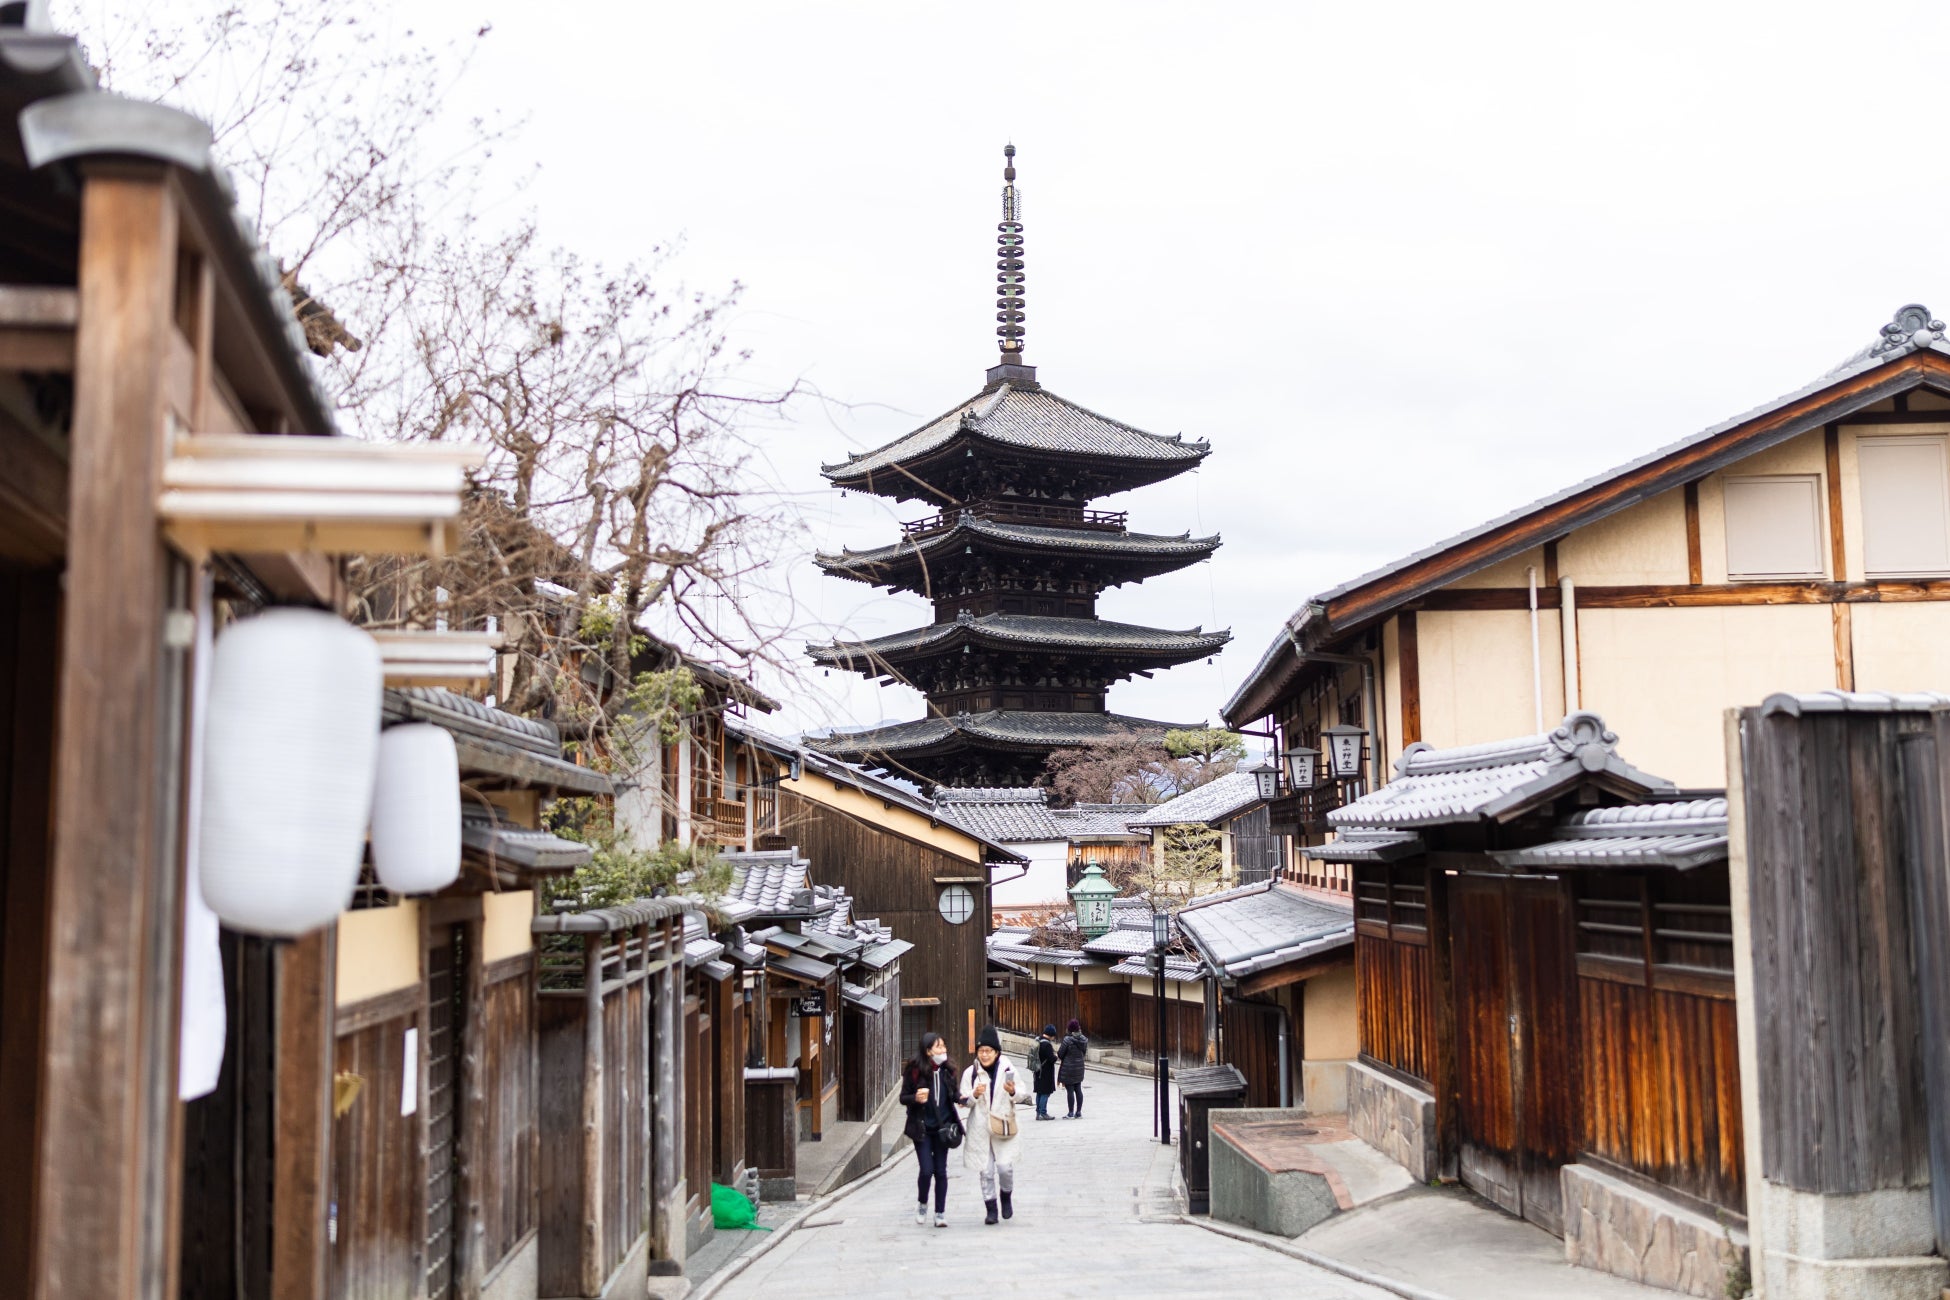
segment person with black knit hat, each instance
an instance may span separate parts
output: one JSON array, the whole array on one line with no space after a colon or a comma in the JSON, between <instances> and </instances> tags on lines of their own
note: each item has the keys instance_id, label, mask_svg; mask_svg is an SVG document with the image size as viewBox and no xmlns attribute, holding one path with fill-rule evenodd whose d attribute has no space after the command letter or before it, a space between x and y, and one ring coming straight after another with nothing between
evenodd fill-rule
<instances>
[{"instance_id":1,"label":"person with black knit hat","mask_svg":"<svg viewBox=\"0 0 1950 1300\"><path fill-rule=\"evenodd\" d=\"M1056 1089L1056 1031L1054 1025L1045 1025L1041 1035L1032 1047L1028 1058L1031 1065L1035 1100L1035 1118L1038 1122L1055 1118L1049 1113L1049 1100Z\"/></svg>"},{"instance_id":2,"label":"person with black knit hat","mask_svg":"<svg viewBox=\"0 0 1950 1300\"><path fill-rule=\"evenodd\" d=\"M977 1038L976 1061L967 1068L960 1081L960 1091L969 1101L963 1154L965 1166L977 1172L986 1209L985 1223L992 1225L1013 1215L1014 1161L1021 1131L1015 1105L1020 1088L1014 1067L1001 1053L999 1031L992 1025L983 1028Z\"/></svg>"}]
</instances>

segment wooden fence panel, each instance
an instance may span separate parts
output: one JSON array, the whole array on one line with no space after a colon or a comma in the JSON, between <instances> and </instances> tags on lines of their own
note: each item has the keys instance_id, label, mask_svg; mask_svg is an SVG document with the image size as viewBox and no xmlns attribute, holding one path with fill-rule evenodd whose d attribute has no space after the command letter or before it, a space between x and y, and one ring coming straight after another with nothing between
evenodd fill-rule
<instances>
[{"instance_id":1,"label":"wooden fence panel","mask_svg":"<svg viewBox=\"0 0 1950 1300\"><path fill-rule=\"evenodd\" d=\"M337 1038L336 1070L358 1075L363 1081L357 1101L333 1123L333 1198L337 1208L337 1228L329 1249L329 1294L337 1300L388 1300L416 1293L421 1285L418 1268L421 1228L416 1190L421 1182L419 1115L401 1115L405 1032L418 1021L414 1012L375 1023Z\"/></svg>"},{"instance_id":2,"label":"wooden fence panel","mask_svg":"<svg viewBox=\"0 0 1950 1300\"><path fill-rule=\"evenodd\" d=\"M1275 1107L1280 1104L1279 1087L1280 1056L1279 1051L1280 1011L1277 1006L1227 999L1221 1011L1221 1056L1223 1061L1237 1067L1247 1080L1248 1088L1244 1104L1249 1107Z\"/></svg>"},{"instance_id":3,"label":"wooden fence panel","mask_svg":"<svg viewBox=\"0 0 1950 1300\"><path fill-rule=\"evenodd\" d=\"M1171 1061L1183 1065L1204 1064L1206 1048L1203 1003L1168 999L1166 1007L1167 1044ZM1130 1040L1132 1056L1155 1060L1157 1004L1150 995L1133 992L1130 999Z\"/></svg>"},{"instance_id":4,"label":"wooden fence panel","mask_svg":"<svg viewBox=\"0 0 1950 1300\"><path fill-rule=\"evenodd\" d=\"M483 998L483 1022L486 1039L483 1133L486 1169L481 1185L484 1233L482 1251L485 1270L492 1270L536 1225L536 1162L537 1130L534 969L531 955L489 966Z\"/></svg>"},{"instance_id":5,"label":"wooden fence panel","mask_svg":"<svg viewBox=\"0 0 1950 1300\"><path fill-rule=\"evenodd\" d=\"M1430 972L1430 949L1425 945L1397 943L1369 934L1356 934L1357 1012L1360 1043L1362 1054L1426 1084L1432 1079L1434 1022Z\"/></svg>"},{"instance_id":6,"label":"wooden fence panel","mask_svg":"<svg viewBox=\"0 0 1950 1300\"><path fill-rule=\"evenodd\" d=\"M997 1020L1000 1027L1019 1033L1037 1035L1045 1025L1054 1025L1060 1036L1071 1018L1081 1018L1076 993L1070 984L1036 983L1018 979L1015 984L1015 997L995 1000ZM1095 1026L1085 1021L1085 1033L1095 1034Z\"/></svg>"}]
</instances>

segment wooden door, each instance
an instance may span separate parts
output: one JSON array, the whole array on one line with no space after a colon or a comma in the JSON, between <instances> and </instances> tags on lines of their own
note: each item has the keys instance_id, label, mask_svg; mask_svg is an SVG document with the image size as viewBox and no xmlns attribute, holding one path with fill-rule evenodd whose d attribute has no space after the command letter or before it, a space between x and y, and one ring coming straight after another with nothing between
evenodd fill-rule
<instances>
[{"instance_id":1,"label":"wooden door","mask_svg":"<svg viewBox=\"0 0 1950 1300\"><path fill-rule=\"evenodd\" d=\"M1574 1156L1577 1114L1574 1066L1574 966L1570 901L1561 881L1545 878L1507 878L1464 875L1451 888L1452 977L1456 1000L1457 1105L1460 1171L1464 1182L1494 1203L1561 1236L1563 1231L1559 1168Z\"/></svg>"},{"instance_id":2,"label":"wooden door","mask_svg":"<svg viewBox=\"0 0 1950 1300\"><path fill-rule=\"evenodd\" d=\"M427 952L427 1041L426 1045L427 1121L425 1298L429 1300L449 1300L455 1293L459 1240L456 1205L459 1186L459 1142L461 1118L460 1037L465 1023L466 981L465 926L455 925L437 928Z\"/></svg>"}]
</instances>

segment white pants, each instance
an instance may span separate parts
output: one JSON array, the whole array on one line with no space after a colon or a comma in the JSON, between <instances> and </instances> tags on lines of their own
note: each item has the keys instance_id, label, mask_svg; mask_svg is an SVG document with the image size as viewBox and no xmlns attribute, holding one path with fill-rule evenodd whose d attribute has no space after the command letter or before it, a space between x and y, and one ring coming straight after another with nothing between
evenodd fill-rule
<instances>
[{"instance_id":1,"label":"white pants","mask_svg":"<svg viewBox=\"0 0 1950 1300\"><path fill-rule=\"evenodd\" d=\"M979 1170L979 1179L983 1200L987 1202L996 1201L998 1194L998 1186L1001 1193L1012 1193L1014 1168L1012 1163L1008 1165L999 1165L991 1148L987 1164Z\"/></svg>"}]
</instances>

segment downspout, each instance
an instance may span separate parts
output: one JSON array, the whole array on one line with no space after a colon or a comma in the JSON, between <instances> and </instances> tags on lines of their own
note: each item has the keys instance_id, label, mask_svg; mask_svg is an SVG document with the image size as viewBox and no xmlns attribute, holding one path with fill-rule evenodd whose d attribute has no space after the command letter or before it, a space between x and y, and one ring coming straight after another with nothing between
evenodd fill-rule
<instances>
[{"instance_id":1,"label":"downspout","mask_svg":"<svg viewBox=\"0 0 1950 1300\"><path fill-rule=\"evenodd\" d=\"M1534 718L1535 733L1541 735L1544 731L1544 713L1541 671L1540 621L1537 573L1536 566L1527 566L1527 575L1532 661Z\"/></svg>"},{"instance_id":2,"label":"downspout","mask_svg":"<svg viewBox=\"0 0 1950 1300\"><path fill-rule=\"evenodd\" d=\"M1293 1106L1292 1095L1290 1057L1290 1010L1284 1002L1276 1000L1275 1005L1279 1012L1278 1037L1278 1104L1283 1110Z\"/></svg>"},{"instance_id":3,"label":"downspout","mask_svg":"<svg viewBox=\"0 0 1950 1300\"><path fill-rule=\"evenodd\" d=\"M1579 678L1579 652L1574 581L1569 576L1560 580L1561 599L1560 616L1562 639L1564 694L1567 715L1581 709L1581 692Z\"/></svg>"}]
</instances>

